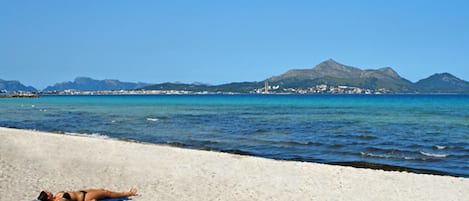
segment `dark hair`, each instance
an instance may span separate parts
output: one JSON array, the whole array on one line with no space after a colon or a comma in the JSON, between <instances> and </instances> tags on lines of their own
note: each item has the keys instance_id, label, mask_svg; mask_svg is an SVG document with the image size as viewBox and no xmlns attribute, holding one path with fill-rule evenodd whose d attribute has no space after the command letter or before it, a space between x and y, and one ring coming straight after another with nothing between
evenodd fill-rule
<instances>
[{"instance_id":1,"label":"dark hair","mask_svg":"<svg viewBox=\"0 0 469 201\"><path fill-rule=\"evenodd\" d=\"M45 191L41 191L37 199L41 201L48 201L48 197Z\"/></svg>"}]
</instances>

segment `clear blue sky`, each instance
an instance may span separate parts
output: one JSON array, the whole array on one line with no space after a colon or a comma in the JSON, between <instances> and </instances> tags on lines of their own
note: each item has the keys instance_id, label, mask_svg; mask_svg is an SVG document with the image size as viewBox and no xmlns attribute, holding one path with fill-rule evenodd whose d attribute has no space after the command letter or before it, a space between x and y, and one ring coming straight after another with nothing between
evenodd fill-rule
<instances>
[{"instance_id":1,"label":"clear blue sky","mask_svg":"<svg viewBox=\"0 0 469 201\"><path fill-rule=\"evenodd\" d=\"M54 0L0 0L0 79L17 80L40 89L58 82L73 80L76 76L86 76L98 79L118 79L122 81L140 81L153 83L170 82L200 82L216 84L238 81L259 81L294 68L311 68L322 61L332 58L341 63L365 69L374 69L387 66L394 68L400 75L414 82L438 72L448 72L469 81L469 0L401 0L339 1L327 0L287 1L257 0L211 1L198 0L190 1L122 0L72 1Z\"/></svg>"}]
</instances>

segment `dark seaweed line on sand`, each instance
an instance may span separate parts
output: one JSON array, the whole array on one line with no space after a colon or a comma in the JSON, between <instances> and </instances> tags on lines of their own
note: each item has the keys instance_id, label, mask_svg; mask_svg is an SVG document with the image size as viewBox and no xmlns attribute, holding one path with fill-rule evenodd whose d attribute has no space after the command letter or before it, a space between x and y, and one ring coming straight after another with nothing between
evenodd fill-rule
<instances>
[{"instance_id":1,"label":"dark seaweed line on sand","mask_svg":"<svg viewBox=\"0 0 469 201\"><path fill-rule=\"evenodd\" d=\"M401 166L397 166L384 164L371 163L362 161L354 161L352 162L337 162L325 163L327 164L344 166L348 166L358 168L364 168L378 170L390 171L407 172L419 174L427 174L434 175L449 176L460 177L464 177L468 178L469 176L469 175L452 173L434 170L423 169L411 168Z\"/></svg>"},{"instance_id":2,"label":"dark seaweed line on sand","mask_svg":"<svg viewBox=\"0 0 469 201\"><path fill-rule=\"evenodd\" d=\"M311 162L324 164L344 166L358 168L359 168L388 171L406 172L419 174L423 174L436 175L445 176L462 177L469 178L469 175L465 174L460 174L441 171L424 169L411 168L407 167L391 165L375 163L371 163L363 161L354 161L332 162L321 162L313 160L305 160L301 158L294 158L288 159L272 157L268 157L261 155L253 154L245 151L239 150L222 150L206 149L202 150L216 151L240 155L253 156L258 157L269 158L277 160L293 161L306 162Z\"/></svg>"}]
</instances>

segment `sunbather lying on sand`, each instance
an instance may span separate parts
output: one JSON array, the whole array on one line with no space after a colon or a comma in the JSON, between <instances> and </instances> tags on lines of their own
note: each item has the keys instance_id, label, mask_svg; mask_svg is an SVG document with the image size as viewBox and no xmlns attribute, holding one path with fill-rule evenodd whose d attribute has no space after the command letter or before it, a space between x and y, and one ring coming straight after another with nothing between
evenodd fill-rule
<instances>
[{"instance_id":1,"label":"sunbather lying on sand","mask_svg":"<svg viewBox=\"0 0 469 201\"><path fill-rule=\"evenodd\" d=\"M66 192L62 191L57 193L54 195L48 191L42 191L37 199L40 201L96 201L102 199L111 198L115 198L133 196L137 193L137 188L132 188L125 192L115 192L104 189L92 189L77 191L70 191Z\"/></svg>"}]
</instances>

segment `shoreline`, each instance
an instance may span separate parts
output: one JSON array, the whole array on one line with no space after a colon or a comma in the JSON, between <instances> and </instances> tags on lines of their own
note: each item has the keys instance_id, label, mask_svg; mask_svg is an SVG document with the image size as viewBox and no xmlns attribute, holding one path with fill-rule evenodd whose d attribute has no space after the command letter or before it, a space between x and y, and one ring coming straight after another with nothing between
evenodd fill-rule
<instances>
[{"instance_id":1,"label":"shoreline","mask_svg":"<svg viewBox=\"0 0 469 201\"><path fill-rule=\"evenodd\" d=\"M186 144L178 143L156 143L141 141L130 139L124 139L114 138L104 135L85 134L79 133L72 133L60 131L52 132L54 131L45 131L30 129L25 129L13 127L0 127L1 128L15 129L28 131L39 132L53 133L58 135L73 136L103 139L127 142L151 145L161 146L165 146L184 149L205 151L225 153L239 155L269 159L281 161L290 161L312 163L341 166L375 170L380 170L394 172L403 172L419 174L425 174L432 175L445 176L458 177L469 178L469 175L464 174L460 174L435 170L427 169L420 169L402 166L398 166L394 165L378 163L372 163L364 161L343 161L325 162L311 161L299 159L291 159L273 158L265 157L240 150L223 150L199 148L193 148Z\"/></svg>"},{"instance_id":2,"label":"shoreline","mask_svg":"<svg viewBox=\"0 0 469 201\"><path fill-rule=\"evenodd\" d=\"M246 152L239 150L227 150L205 149L194 149L197 150L201 150L219 152L240 155L263 158L281 161L290 161L312 163L316 163L320 164L341 166L358 168L374 170L380 170L394 172L403 172L419 174L435 175L444 176L458 177L469 178L469 175L452 173L448 172L441 171L428 169L420 169L386 164L376 163L372 163L364 161L347 161L325 162L309 161L298 159L288 159L290 160L279 158L270 158L252 154L248 152ZM156 144L159 145L168 145L174 147L186 148L185 145L175 144Z\"/></svg>"},{"instance_id":3,"label":"shoreline","mask_svg":"<svg viewBox=\"0 0 469 201\"><path fill-rule=\"evenodd\" d=\"M125 190L132 186L137 186L140 195L132 199L137 201L142 200L465 200L469 192L469 179L467 178L366 169L306 162L286 161L219 152L179 148L173 146L120 140L111 138L107 139L53 133L0 127L0 152L1 156L0 163L0 200L33 200L40 191L46 189L56 192L62 190L74 190L90 188L107 188L111 190Z\"/></svg>"}]
</instances>

